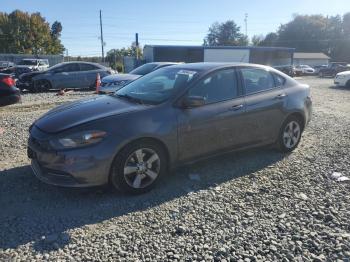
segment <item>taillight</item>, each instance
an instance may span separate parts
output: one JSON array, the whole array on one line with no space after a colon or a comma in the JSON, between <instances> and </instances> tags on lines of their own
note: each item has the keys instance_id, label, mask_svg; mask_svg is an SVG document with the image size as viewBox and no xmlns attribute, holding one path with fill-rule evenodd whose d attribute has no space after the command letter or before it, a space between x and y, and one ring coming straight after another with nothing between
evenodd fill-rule
<instances>
[{"instance_id":1,"label":"taillight","mask_svg":"<svg viewBox=\"0 0 350 262\"><path fill-rule=\"evenodd\" d=\"M11 77L6 77L2 79L1 82L2 82L9 86L10 87L15 86L15 80Z\"/></svg>"}]
</instances>

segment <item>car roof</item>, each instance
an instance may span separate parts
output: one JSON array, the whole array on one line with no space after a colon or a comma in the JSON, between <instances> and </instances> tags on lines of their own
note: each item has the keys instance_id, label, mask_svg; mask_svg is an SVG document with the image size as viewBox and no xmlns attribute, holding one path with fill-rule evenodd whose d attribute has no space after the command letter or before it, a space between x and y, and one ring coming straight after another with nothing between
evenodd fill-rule
<instances>
[{"instance_id":1,"label":"car roof","mask_svg":"<svg viewBox=\"0 0 350 262\"><path fill-rule=\"evenodd\" d=\"M228 63L216 62L199 62L201 63L197 63L179 64L170 66L170 68L179 68L189 70L204 71L208 71L222 68L231 67L237 67L241 66L248 67L255 67L266 68L264 69L270 68L270 67L258 64L245 63L237 62Z\"/></svg>"},{"instance_id":2,"label":"car roof","mask_svg":"<svg viewBox=\"0 0 350 262\"><path fill-rule=\"evenodd\" d=\"M104 67L104 66L97 63L92 62L80 61L68 61L70 62L65 62L59 63L63 65L76 63L87 64L94 65L100 67Z\"/></svg>"},{"instance_id":3,"label":"car roof","mask_svg":"<svg viewBox=\"0 0 350 262\"><path fill-rule=\"evenodd\" d=\"M157 65L155 66L166 65L176 65L181 63L175 62L151 62L150 63L146 63L146 64Z\"/></svg>"}]
</instances>

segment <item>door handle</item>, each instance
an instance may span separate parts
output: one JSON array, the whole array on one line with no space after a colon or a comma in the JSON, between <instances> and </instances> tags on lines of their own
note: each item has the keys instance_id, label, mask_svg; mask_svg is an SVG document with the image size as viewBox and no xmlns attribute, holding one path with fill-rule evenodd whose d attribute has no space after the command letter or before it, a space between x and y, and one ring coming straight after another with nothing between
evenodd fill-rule
<instances>
[{"instance_id":1,"label":"door handle","mask_svg":"<svg viewBox=\"0 0 350 262\"><path fill-rule=\"evenodd\" d=\"M278 95L274 98L277 99L282 99L288 96L286 95L288 94L283 93Z\"/></svg>"},{"instance_id":2,"label":"door handle","mask_svg":"<svg viewBox=\"0 0 350 262\"><path fill-rule=\"evenodd\" d=\"M243 109L243 104L238 104L240 105L235 105L230 108L229 110L232 111L236 111L241 109L242 107Z\"/></svg>"}]
</instances>

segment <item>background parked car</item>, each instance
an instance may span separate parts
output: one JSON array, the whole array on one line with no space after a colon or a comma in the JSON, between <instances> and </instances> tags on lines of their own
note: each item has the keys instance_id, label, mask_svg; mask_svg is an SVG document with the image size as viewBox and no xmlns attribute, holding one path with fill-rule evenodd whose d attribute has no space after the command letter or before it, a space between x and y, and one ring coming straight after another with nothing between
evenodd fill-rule
<instances>
[{"instance_id":1,"label":"background parked car","mask_svg":"<svg viewBox=\"0 0 350 262\"><path fill-rule=\"evenodd\" d=\"M91 88L95 87L96 77L99 72L101 78L114 73L114 71L101 65L95 63L83 62L67 62L58 64L52 67L45 71L31 72L20 75L18 83L18 87L21 89L25 89L36 92L46 91L50 89L75 88Z\"/></svg>"},{"instance_id":2,"label":"background parked car","mask_svg":"<svg viewBox=\"0 0 350 262\"><path fill-rule=\"evenodd\" d=\"M276 66L272 67L292 77L295 75L294 68L292 65L284 65L280 66Z\"/></svg>"},{"instance_id":3,"label":"background parked car","mask_svg":"<svg viewBox=\"0 0 350 262\"><path fill-rule=\"evenodd\" d=\"M0 61L0 71L10 68L14 67L16 65L12 62L6 61Z\"/></svg>"},{"instance_id":4,"label":"background parked car","mask_svg":"<svg viewBox=\"0 0 350 262\"><path fill-rule=\"evenodd\" d=\"M315 70L311 67L307 65L299 65L295 67L296 69L300 70L302 76L303 75L311 75L315 73Z\"/></svg>"},{"instance_id":5,"label":"background parked car","mask_svg":"<svg viewBox=\"0 0 350 262\"><path fill-rule=\"evenodd\" d=\"M43 71L48 69L49 68L49 64L48 59L22 59L17 65L18 68L28 68L33 71Z\"/></svg>"},{"instance_id":6,"label":"background parked car","mask_svg":"<svg viewBox=\"0 0 350 262\"><path fill-rule=\"evenodd\" d=\"M316 73L318 75L320 70L328 67L328 65L317 65L319 66L315 66L313 67L315 71L315 75Z\"/></svg>"},{"instance_id":7,"label":"background parked car","mask_svg":"<svg viewBox=\"0 0 350 262\"><path fill-rule=\"evenodd\" d=\"M16 103L21 100L20 99L20 91L15 85L15 80L10 76L12 75L4 74L0 73L0 106L4 106Z\"/></svg>"},{"instance_id":8,"label":"background parked car","mask_svg":"<svg viewBox=\"0 0 350 262\"><path fill-rule=\"evenodd\" d=\"M298 66L294 66L293 69L294 75L296 76L300 76L304 73L302 73L302 69Z\"/></svg>"},{"instance_id":9,"label":"background parked car","mask_svg":"<svg viewBox=\"0 0 350 262\"><path fill-rule=\"evenodd\" d=\"M151 62L153 63L148 63L136 68L129 73L127 74L121 74L108 76L103 78L101 82L101 84L100 93L111 93L116 91L128 83L140 77L158 69L161 68L172 65L178 64L179 63L171 62Z\"/></svg>"},{"instance_id":10,"label":"background parked car","mask_svg":"<svg viewBox=\"0 0 350 262\"><path fill-rule=\"evenodd\" d=\"M335 77L337 73L350 70L350 66L345 62L333 62L329 64L327 68L323 68L319 70L319 74L318 72L319 77Z\"/></svg>"},{"instance_id":11,"label":"background parked car","mask_svg":"<svg viewBox=\"0 0 350 262\"><path fill-rule=\"evenodd\" d=\"M339 86L344 87L350 88L350 71L345 71L337 74L334 80L335 85Z\"/></svg>"}]
</instances>

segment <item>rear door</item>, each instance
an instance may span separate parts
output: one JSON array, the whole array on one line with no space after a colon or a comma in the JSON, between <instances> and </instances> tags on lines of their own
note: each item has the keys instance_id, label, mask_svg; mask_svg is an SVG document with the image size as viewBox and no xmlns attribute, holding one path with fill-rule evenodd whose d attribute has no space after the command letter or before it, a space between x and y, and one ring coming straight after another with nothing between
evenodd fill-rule
<instances>
[{"instance_id":1,"label":"rear door","mask_svg":"<svg viewBox=\"0 0 350 262\"><path fill-rule=\"evenodd\" d=\"M274 141L278 133L283 120L284 120L284 108L286 107L287 99L287 94L283 87L285 80L283 77L274 72L271 72L262 68L249 67L243 68L240 68L242 83L244 87L245 94L246 114L246 119L251 140L254 144L270 141Z\"/></svg>"},{"instance_id":2,"label":"rear door","mask_svg":"<svg viewBox=\"0 0 350 262\"><path fill-rule=\"evenodd\" d=\"M101 71L101 68L97 67L96 65L85 63L80 63L80 71L77 77L79 78L80 89L81 88L88 88L94 86L94 85L96 81L97 74L100 73L101 80L105 75L104 72Z\"/></svg>"},{"instance_id":3,"label":"rear door","mask_svg":"<svg viewBox=\"0 0 350 262\"><path fill-rule=\"evenodd\" d=\"M224 69L213 73L203 79L192 88L188 92L185 96L200 96L205 98L205 105L199 107L186 109L179 109L177 114L178 124L178 136L179 160L186 160L222 150L231 147L240 145L242 142L242 135L244 128L242 125L244 117L244 100L239 87L236 71L233 69Z\"/></svg>"},{"instance_id":4,"label":"rear door","mask_svg":"<svg viewBox=\"0 0 350 262\"><path fill-rule=\"evenodd\" d=\"M60 67L55 69L55 70L52 76L51 76L54 89L55 88L75 88L78 86L79 82L76 76L80 69L78 63L70 63L68 64L64 64Z\"/></svg>"}]
</instances>

